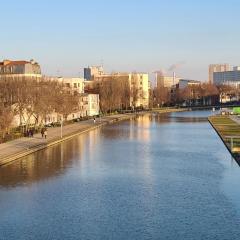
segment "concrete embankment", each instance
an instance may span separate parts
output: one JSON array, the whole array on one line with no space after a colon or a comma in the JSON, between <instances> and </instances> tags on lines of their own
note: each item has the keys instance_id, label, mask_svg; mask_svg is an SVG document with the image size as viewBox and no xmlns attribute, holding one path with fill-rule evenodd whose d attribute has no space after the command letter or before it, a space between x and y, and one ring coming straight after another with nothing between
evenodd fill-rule
<instances>
[{"instance_id":1,"label":"concrete embankment","mask_svg":"<svg viewBox=\"0 0 240 240\"><path fill-rule=\"evenodd\" d=\"M64 126L63 129L63 138L60 137L60 128L48 128L48 134L47 139L42 138L40 134L36 134L33 138L22 138L11 141L6 143L0 144L0 166L13 162L13 161L33 153L46 148L62 142L70 139L78 135L98 128L105 125L118 121L126 120L136 116L134 114L123 114L117 115L109 116L97 119L95 124L92 120L85 121Z\"/></svg>"},{"instance_id":2,"label":"concrete embankment","mask_svg":"<svg viewBox=\"0 0 240 240\"><path fill-rule=\"evenodd\" d=\"M160 109L155 108L157 109L152 109L151 113L158 113L156 114L162 113L162 114L166 113L179 112L188 111L188 109L186 108L161 108L163 109L159 108Z\"/></svg>"},{"instance_id":3,"label":"concrete embankment","mask_svg":"<svg viewBox=\"0 0 240 240\"><path fill-rule=\"evenodd\" d=\"M215 115L217 116L212 116L208 118L209 121L212 126L225 145L228 150L233 157L240 166L240 124L233 117L225 115Z\"/></svg>"},{"instance_id":4,"label":"concrete embankment","mask_svg":"<svg viewBox=\"0 0 240 240\"><path fill-rule=\"evenodd\" d=\"M167 108L165 109L157 109L153 111L136 113L126 114L113 115L100 118L97 118L95 124L91 118L91 120L85 121L80 122L64 126L63 129L63 136L64 137L60 138L61 132L59 127L55 128L48 128L48 134L47 139L42 138L41 134L37 134L32 138L22 138L11 141L6 143L0 144L0 166L13 162L13 161L38 151L54 145L70 139L78 135L98 128L111 123L124 120L130 119L142 114L149 113L149 114L153 113L161 113L159 114L181 111L186 111L186 109L179 109Z\"/></svg>"}]
</instances>

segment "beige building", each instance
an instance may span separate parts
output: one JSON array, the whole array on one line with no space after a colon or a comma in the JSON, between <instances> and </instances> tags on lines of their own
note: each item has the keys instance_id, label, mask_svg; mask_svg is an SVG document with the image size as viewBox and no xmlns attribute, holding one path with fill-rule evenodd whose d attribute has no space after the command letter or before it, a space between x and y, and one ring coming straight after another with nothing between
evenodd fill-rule
<instances>
[{"instance_id":1,"label":"beige building","mask_svg":"<svg viewBox=\"0 0 240 240\"><path fill-rule=\"evenodd\" d=\"M130 90L131 93L129 105L131 107L139 107L148 108L149 106L149 89L150 91L149 75L145 73L114 73L110 74L104 74L100 76L94 77L93 81L105 81L115 79L116 81L119 79L124 80L129 82Z\"/></svg>"},{"instance_id":2,"label":"beige building","mask_svg":"<svg viewBox=\"0 0 240 240\"><path fill-rule=\"evenodd\" d=\"M70 78L60 77L55 79L57 80L57 81L64 84L64 86L70 89L74 92L76 92L80 94L84 93L84 79L82 78Z\"/></svg>"},{"instance_id":3,"label":"beige building","mask_svg":"<svg viewBox=\"0 0 240 240\"><path fill-rule=\"evenodd\" d=\"M232 70L232 66L231 68L230 64L224 63L226 64L210 64L209 67L209 83L212 83L210 84L214 83L214 73L217 72L223 72L230 71Z\"/></svg>"},{"instance_id":4,"label":"beige building","mask_svg":"<svg viewBox=\"0 0 240 240\"><path fill-rule=\"evenodd\" d=\"M164 87L169 88L171 88L175 86L179 83L180 78L175 76L175 74L174 74L171 76L166 76L161 74L157 74L157 87L160 88Z\"/></svg>"},{"instance_id":5,"label":"beige building","mask_svg":"<svg viewBox=\"0 0 240 240\"><path fill-rule=\"evenodd\" d=\"M85 93L80 96L80 106L79 117L92 116L94 116L99 115L100 111L99 104L99 95L97 94L89 94Z\"/></svg>"},{"instance_id":6,"label":"beige building","mask_svg":"<svg viewBox=\"0 0 240 240\"><path fill-rule=\"evenodd\" d=\"M131 85L131 89L135 88L137 91L137 93L136 100L133 99L133 97L131 97L132 104L131 105L138 107L142 106L140 107L148 108L149 106L149 92L150 88L149 75L145 73L131 73L133 74L129 74L129 77Z\"/></svg>"},{"instance_id":7,"label":"beige building","mask_svg":"<svg viewBox=\"0 0 240 240\"><path fill-rule=\"evenodd\" d=\"M0 62L0 78L10 78L8 77L15 78L27 77L34 78L40 78L42 77L41 73L41 69L39 64L33 60L27 61L19 61L5 60L2 62Z\"/></svg>"}]
</instances>

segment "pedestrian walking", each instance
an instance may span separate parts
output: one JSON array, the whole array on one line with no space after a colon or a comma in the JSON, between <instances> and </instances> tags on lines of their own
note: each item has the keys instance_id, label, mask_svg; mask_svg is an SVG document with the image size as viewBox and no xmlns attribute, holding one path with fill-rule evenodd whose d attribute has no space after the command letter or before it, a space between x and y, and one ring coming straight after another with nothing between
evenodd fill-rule
<instances>
[{"instance_id":1,"label":"pedestrian walking","mask_svg":"<svg viewBox=\"0 0 240 240\"><path fill-rule=\"evenodd\" d=\"M47 137L47 129L45 129L44 134L46 140Z\"/></svg>"},{"instance_id":2,"label":"pedestrian walking","mask_svg":"<svg viewBox=\"0 0 240 240\"><path fill-rule=\"evenodd\" d=\"M43 127L41 130L42 139L44 136L44 132L45 132Z\"/></svg>"},{"instance_id":3,"label":"pedestrian walking","mask_svg":"<svg viewBox=\"0 0 240 240\"><path fill-rule=\"evenodd\" d=\"M93 120L94 120L94 124L96 121L95 116Z\"/></svg>"},{"instance_id":4,"label":"pedestrian walking","mask_svg":"<svg viewBox=\"0 0 240 240\"><path fill-rule=\"evenodd\" d=\"M33 137L34 133L34 130L32 129L30 129L30 137Z\"/></svg>"}]
</instances>

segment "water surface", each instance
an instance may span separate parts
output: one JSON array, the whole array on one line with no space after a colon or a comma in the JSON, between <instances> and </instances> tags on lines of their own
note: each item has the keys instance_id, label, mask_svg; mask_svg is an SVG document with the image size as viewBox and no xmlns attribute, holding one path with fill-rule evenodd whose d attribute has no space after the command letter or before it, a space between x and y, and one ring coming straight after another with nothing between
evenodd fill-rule
<instances>
[{"instance_id":1,"label":"water surface","mask_svg":"<svg viewBox=\"0 0 240 240\"><path fill-rule=\"evenodd\" d=\"M217 135L205 119L212 112L202 111L175 113L169 115L146 115L127 121L107 126L80 136L56 146L31 155L0 169L0 239L141 239L239 239L240 233L239 225L240 221L240 193L239 189L240 177L239 167L234 161Z\"/></svg>"}]
</instances>

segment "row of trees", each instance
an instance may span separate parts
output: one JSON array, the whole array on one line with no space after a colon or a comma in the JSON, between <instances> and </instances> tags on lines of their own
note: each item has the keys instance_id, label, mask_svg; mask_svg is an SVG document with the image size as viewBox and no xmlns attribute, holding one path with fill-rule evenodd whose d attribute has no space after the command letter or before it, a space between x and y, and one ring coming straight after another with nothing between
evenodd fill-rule
<instances>
[{"instance_id":1,"label":"row of trees","mask_svg":"<svg viewBox=\"0 0 240 240\"><path fill-rule=\"evenodd\" d=\"M46 117L51 113L55 112L62 116L66 119L69 114L78 110L79 104L79 96L61 83L56 81L48 80L44 78L35 78L19 77L5 78L1 77L0 84L0 132L5 133L10 125L15 115L19 115L20 125L29 125L31 119L35 118L35 125L40 125L44 124ZM103 113L110 112L117 110L129 109L131 107L135 107L138 99L143 93L140 86L138 86L137 81L130 81L128 77L124 76L113 76L98 81L94 81L90 87L86 91L98 94L100 95L100 108ZM206 83L196 85L189 85L183 89L176 88L172 89L159 87L149 91L149 108L153 107L180 104L184 102L190 105L193 100L201 100L202 105L208 105L212 97L227 94L240 94L239 89L224 85L218 86Z\"/></svg>"},{"instance_id":2,"label":"row of trees","mask_svg":"<svg viewBox=\"0 0 240 240\"><path fill-rule=\"evenodd\" d=\"M151 95L153 99L153 106L159 106L179 104L185 103L188 105L196 101L200 101L202 105L214 104L210 101L216 101L221 100L221 96L226 95L240 96L240 89L238 88L227 85L219 85L217 86L212 84L206 83L201 84L189 85L182 89L177 88L175 89L171 89L163 87L158 87L153 90Z\"/></svg>"},{"instance_id":3,"label":"row of trees","mask_svg":"<svg viewBox=\"0 0 240 240\"><path fill-rule=\"evenodd\" d=\"M63 84L56 81L49 81L43 78L39 78L15 77L9 78L11 77L3 78L2 76L0 83L0 130L4 135L11 123L14 115L18 115L20 120L20 125L25 124L27 127L30 123L30 119L35 118L35 125L39 125L43 124L46 120L47 115L55 111L60 114L65 118L71 113L75 111L78 107L79 100L78 96L67 89L65 87Z\"/></svg>"},{"instance_id":4,"label":"row of trees","mask_svg":"<svg viewBox=\"0 0 240 240\"><path fill-rule=\"evenodd\" d=\"M112 76L105 79L104 78L100 81L96 81L91 84L91 86L85 91L97 94L99 94L100 98L100 108L103 113L111 112L115 110L126 110L130 108L131 106L136 107L136 102L140 94L140 90L136 84L131 84L128 77L122 76L124 77L116 77Z\"/></svg>"}]
</instances>

